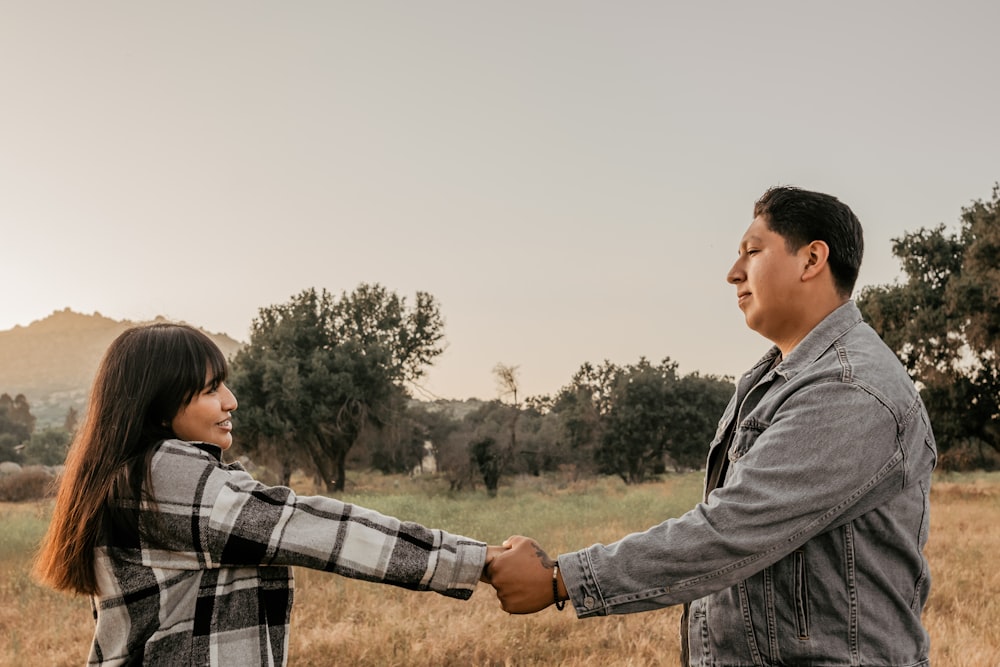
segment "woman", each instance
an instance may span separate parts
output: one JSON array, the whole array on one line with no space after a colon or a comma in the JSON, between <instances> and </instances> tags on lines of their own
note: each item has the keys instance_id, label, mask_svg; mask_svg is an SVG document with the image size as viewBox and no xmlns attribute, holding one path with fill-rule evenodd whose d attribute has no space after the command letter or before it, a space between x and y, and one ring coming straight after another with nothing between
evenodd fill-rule
<instances>
[{"instance_id":1,"label":"woman","mask_svg":"<svg viewBox=\"0 0 1000 667\"><path fill-rule=\"evenodd\" d=\"M221 453L232 445L232 416L237 400L226 385L227 367L223 354L206 335L186 325L160 323L128 329L111 344L95 377L88 413L70 449L50 525L35 566L37 578L54 588L92 596L97 625L89 659L90 665L159 664L264 665L285 664L293 593L291 565L320 569L355 578L468 599L484 571L488 549L481 542L399 520L323 496L301 497L286 487L266 487L249 476L238 463L224 464Z\"/></svg>"}]
</instances>

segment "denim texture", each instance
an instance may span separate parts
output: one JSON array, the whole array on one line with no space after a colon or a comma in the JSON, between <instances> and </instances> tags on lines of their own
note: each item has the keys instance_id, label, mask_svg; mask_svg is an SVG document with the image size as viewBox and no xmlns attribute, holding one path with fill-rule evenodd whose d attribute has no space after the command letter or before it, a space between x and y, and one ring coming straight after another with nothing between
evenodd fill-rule
<instances>
[{"instance_id":1,"label":"denim texture","mask_svg":"<svg viewBox=\"0 0 1000 667\"><path fill-rule=\"evenodd\" d=\"M847 302L824 319L776 368L777 347L740 379L710 447L704 501L682 516L608 545L597 545L558 557L560 569L578 617L646 611L679 603L691 603L685 615L685 664L718 667L789 665L911 666L928 664L929 639L920 619L929 591L930 577L923 551L928 536L930 476L936 461L936 447L926 412L912 381L894 354L863 320L854 302ZM723 485L713 489L721 458L729 455Z\"/></svg>"}]
</instances>

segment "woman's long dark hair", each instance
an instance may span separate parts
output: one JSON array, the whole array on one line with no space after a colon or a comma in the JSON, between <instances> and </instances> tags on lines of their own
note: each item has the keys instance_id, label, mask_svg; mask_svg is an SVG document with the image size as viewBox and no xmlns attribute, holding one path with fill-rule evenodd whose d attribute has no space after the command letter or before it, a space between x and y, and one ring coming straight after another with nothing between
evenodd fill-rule
<instances>
[{"instance_id":1,"label":"woman's long dark hair","mask_svg":"<svg viewBox=\"0 0 1000 667\"><path fill-rule=\"evenodd\" d=\"M227 373L225 356L207 335L188 325L159 322L127 329L112 342L105 354L95 378L86 415L70 447L57 493L53 517L35 563L34 573L40 581L56 589L86 594L98 593L94 566L95 550L104 529L135 518L135 509L143 498L152 498L147 474L157 443L174 436L170 425L175 415L206 386L206 378L215 383L224 381Z\"/></svg>"}]
</instances>

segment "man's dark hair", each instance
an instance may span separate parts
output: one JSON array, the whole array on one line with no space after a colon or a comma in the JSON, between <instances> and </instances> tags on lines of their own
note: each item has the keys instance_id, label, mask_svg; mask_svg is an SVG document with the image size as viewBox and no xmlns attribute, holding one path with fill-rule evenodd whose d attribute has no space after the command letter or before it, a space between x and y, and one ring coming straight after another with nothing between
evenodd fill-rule
<instances>
[{"instance_id":1,"label":"man's dark hair","mask_svg":"<svg viewBox=\"0 0 1000 667\"><path fill-rule=\"evenodd\" d=\"M830 195L788 186L777 186L769 189L756 201L754 208L754 217L763 216L770 230L784 237L790 252L816 240L825 242L829 248L828 262L837 288L845 296L849 297L853 291L858 275L864 251L862 227L857 217L847 205Z\"/></svg>"}]
</instances>

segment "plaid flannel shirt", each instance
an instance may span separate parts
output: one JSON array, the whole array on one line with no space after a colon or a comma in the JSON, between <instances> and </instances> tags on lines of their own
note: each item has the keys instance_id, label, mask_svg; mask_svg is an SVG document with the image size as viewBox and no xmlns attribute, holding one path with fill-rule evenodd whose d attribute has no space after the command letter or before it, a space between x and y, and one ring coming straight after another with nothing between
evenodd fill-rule
<instances>
[{"instance_id":1,"label":"plaid flannel shirt","mask_svg":"<svg viewBox=\"0 0 1000 667\"><path fill-rule=\"evenodd\" d=\"M144 504L138 512L140 523L153 541L117 530L96 552L96 572L100 594L94 598L96 628L88 665L283 665L287 657L289 621L293 595L292 565L333 572L348 577L468 599L475 588L485 560L485 543L431 529L323 496L299 497L286 487L267 487L255 481L238 463L224 464L217 447L169 439L160 445L152 460L151 479L156 511Z\"/></svg>"}]
</instances>

